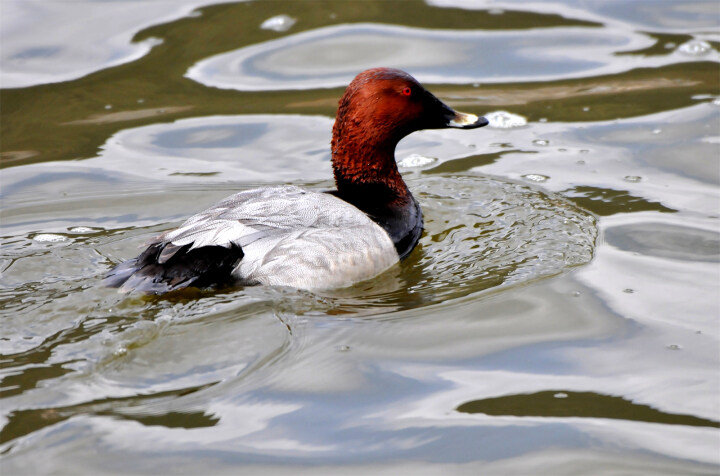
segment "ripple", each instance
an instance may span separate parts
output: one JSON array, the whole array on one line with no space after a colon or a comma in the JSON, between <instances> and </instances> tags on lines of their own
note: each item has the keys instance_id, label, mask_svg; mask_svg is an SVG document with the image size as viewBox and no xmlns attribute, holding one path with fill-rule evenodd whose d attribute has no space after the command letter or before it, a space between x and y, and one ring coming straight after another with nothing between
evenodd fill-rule
<instances>
[{"instance_id":1,"label":"ripple","mask_svg":"<svg viewBox=\"0 0 720 476\"><path fill-rule=\"evenodd\" d=\"M428 83L499 83L511 81L539 81L572 77L585 77L615 72L628 66L617 62L614 55L617 50L645 48L653 43L646 36L630 32L583 29L565 27L536 29L521 32L437 30L373 24L352 24L320 28L253 45L207 58L195 64L187 71L186 76L205 85L227 89L251 90L312 89L345 86L359 71L379 65L389 65L410 71L421 81Z\"/></svg>"},{"instance_id":2,"label":"ripple","mask_svg":"<svg viewBox=\"0 0 720 476\"><path fill-rule=\"evenodd\" d=\"M371 281L351 288L330 293L331 297L361 299L358 307L348 300L331 301L335 307L356 313L358 308L367 312L369 302L379 310L383 306L394 306L398 309L414 308L493 288L500 288L559 273L568 268L586 263L592 259L597 230L593 216L559 197L547 194L525 185L481 176L434 175L408 179L408 184L422 205L425 222L425 232L418 246L395 274L391 271Z\"/></svg>"},{"instance_id":3,"label":"ripple","mask_svg":"<svg viewBox=\"0 0 720 476\"><path fill-rule=\"evenodd\" d=\"M494 111L484 115L489 122L489 126L494 128L503 129L519 128L527 125L527 119L523 116L505 111ZM545 144L537 144L540 145L547 145L547 140Z\"/></svg>"},{"instance_id":4,"label":"ripple","mask_svg":"<svg viewBox=\"0 0 720 476\"><path fill-rule=\"evenodd\" d=\"M266 19L260 26L261 29L272 30L278 32L283 32L287 31L296 23L296 19L284 14L282 14Z\"/></svg>"},{"instance_id":5,"label":"ripple","mask_svg":"<svg viewBox=\"0 0 720 476\"><path fill-rule=\"evenodd\" d=\"M656 222L621 225L607 228L605 238L609 244L626 251L636 252L650 256L680 260L693 261L720 262L720 233L713 231L697 228Z\"/></svg>"},{"instance_id":6,"label":"ripple","mask_svg":"<svg viewBox=\"0 0 720 476\"><path fill-rule=\"evenodd\" d=\"M688 56L695 57L705 56L712 51L711 45L707 42L700 40L692 40L682 44L678 47L678 51L683 54Z\"/></svg>"},{"instance_id":7,"label":"ripple","mask_svg":"<svg viewBox=\"0 0 720 476\"><path fill-rule=\"evenodd\" d=\"M397 162L398 166L406 168L421 167L429 165L435 163L439 159L431 157L427 157L419 154L410 154Z\"/></svg>"}]
</instances>

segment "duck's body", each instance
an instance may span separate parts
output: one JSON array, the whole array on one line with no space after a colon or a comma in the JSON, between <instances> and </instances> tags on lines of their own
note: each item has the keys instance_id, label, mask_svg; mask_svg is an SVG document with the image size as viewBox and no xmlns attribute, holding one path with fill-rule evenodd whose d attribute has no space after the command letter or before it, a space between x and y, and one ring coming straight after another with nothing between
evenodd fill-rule
<instances>
[{"instance_id":1,"label":"duck's body","mask_svg":"<svg viewBox=\"0 0 720 476\"><path fill-rule=\"evenodd\" d=\"M106 278L106 284L127 291L136 290L158 294L191 286L203 287L224 284L289 286L304 289L340 288L374 277L408 255L419 240L423 225L421 209L399 174L394 157L394 149L399 140L414 130L445 127L472 128L487 125L486 119L452 111L407 74L398 70L379 68L363 72L351 83L341 101L333 131L332 160L337 189L327 193L306 190L292 186L265 187L241 192L190 218L178 228L156 237L142 254L115 267Z\"/></svg>"}]
</instances>

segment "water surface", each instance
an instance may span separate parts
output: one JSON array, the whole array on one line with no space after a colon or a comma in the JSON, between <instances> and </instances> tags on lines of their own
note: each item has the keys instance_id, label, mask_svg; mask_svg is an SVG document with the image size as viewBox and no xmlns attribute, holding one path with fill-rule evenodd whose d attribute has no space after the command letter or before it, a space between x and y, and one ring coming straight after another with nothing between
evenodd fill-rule
<instances>
[{"instance_id":1,"label":"water surface","mask_svg":"<svg viewBox=\"0 0 720 476\"><path fill-rule=\"evenodd\" d=\"M282 473L307 474L580 474L591 465L599 474L716 474L720 468L720 160L719 13L715 2L543 2L434 0L430 2L177 2L87 1L71 3L3 2L2 104L0 291L2 377L0 468L6 474ZM333 187L328 144L334 111L344 85L359 69L380 64L406 68L453 107L494 117L491 127L470 131L423 131L404 139L396 151L401 170L424 211L427 229L409 258L375 279L344 289L317 293L262 287L187 292L170 298L125 296L100 286L102 275L115 264L135 255L143 242L231 193L264 184L292 183L320 190ZM260 26L281 13L295 19L274 30Z\"/></svg>"}]
</instances>

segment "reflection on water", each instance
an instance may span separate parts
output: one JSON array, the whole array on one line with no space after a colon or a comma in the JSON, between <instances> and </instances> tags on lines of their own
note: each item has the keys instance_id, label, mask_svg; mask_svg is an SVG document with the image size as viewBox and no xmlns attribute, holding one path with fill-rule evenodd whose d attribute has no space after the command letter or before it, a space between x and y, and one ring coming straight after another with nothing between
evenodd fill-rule
<instances>
[{"instance_id":1,"label":"reflection on water","mask_svg":"<svg viewBox=\"0 0 720 476\"><path fill-rule=\"evenodd\" d=\"M0 409L2 473L157 474L179 469L188 473L366 473L383 469L392 474L582 474L589 467L608 474L716 474L720 467L718 289L720 176L717 5L712 1L624 2L449 0L387 2L235 2L213 5L204 0L129 2L80 1L61 6L32 1L3 4L2 27L2 228L0 232ZM293 183L318 190L332 187L328 140L342 84L361 68L379 62L410 69L453 107L497 117L496 126L471 131L427 130L404 139L396 151L403 175L424 209L427 230L409 259L367 283L323 293L260 287L189 292L169 298L124 296L97 285L112 264L137 254L137 245L226 196L264 183ZM71 79L75 80L29 88L19 86Z\"/></svg>"},{"instance_id":2,"label":"reflection on water","mask_svg":"<svg viewBox=\"0 0 720 476\"><path fill-rule=\"evenodd\" d=\"M605 30L592 30L572 28L539 29L520 33L496 32L421 30L394 26L362 25L354 24L313 30L216 56L200 62L188 70L187 77L209 86L247 90L306 89L337 87L348 83L357 72L380 64L391 65L411 71L419 81L429 83L446 83L450 80L459 84L476 82L491 83L514 81L541 81L550 79L592 76L620 72L613 55L619 51L646 48L652 41L642 35L631 33L620 34ZM647 67L675 63L678 59L664 58L661 62L647 59Z\"/></svg>"}]
</instances>

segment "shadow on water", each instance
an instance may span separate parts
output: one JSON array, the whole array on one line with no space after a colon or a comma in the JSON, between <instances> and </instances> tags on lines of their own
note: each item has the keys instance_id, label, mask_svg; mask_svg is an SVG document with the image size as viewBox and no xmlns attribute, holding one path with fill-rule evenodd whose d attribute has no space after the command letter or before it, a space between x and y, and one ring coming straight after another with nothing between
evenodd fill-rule
<instances>
[{"instance_id":1,"label":"shadow on water","mask_svg":"<svg viewBox=\"0 0 720 476\"><path fill-rule=\"evenodd\" d=\"M641 405L620 397L605 395L593 392L576 392L557 390L552 390L529 394L513 395L466 402L457 407L456 411L461 413L482 414L496 416L583 418L592 418L615 419L653 423L720 428L720 422L689 415L666 413L646 405Z\"/></svg>"}]
</instances>

